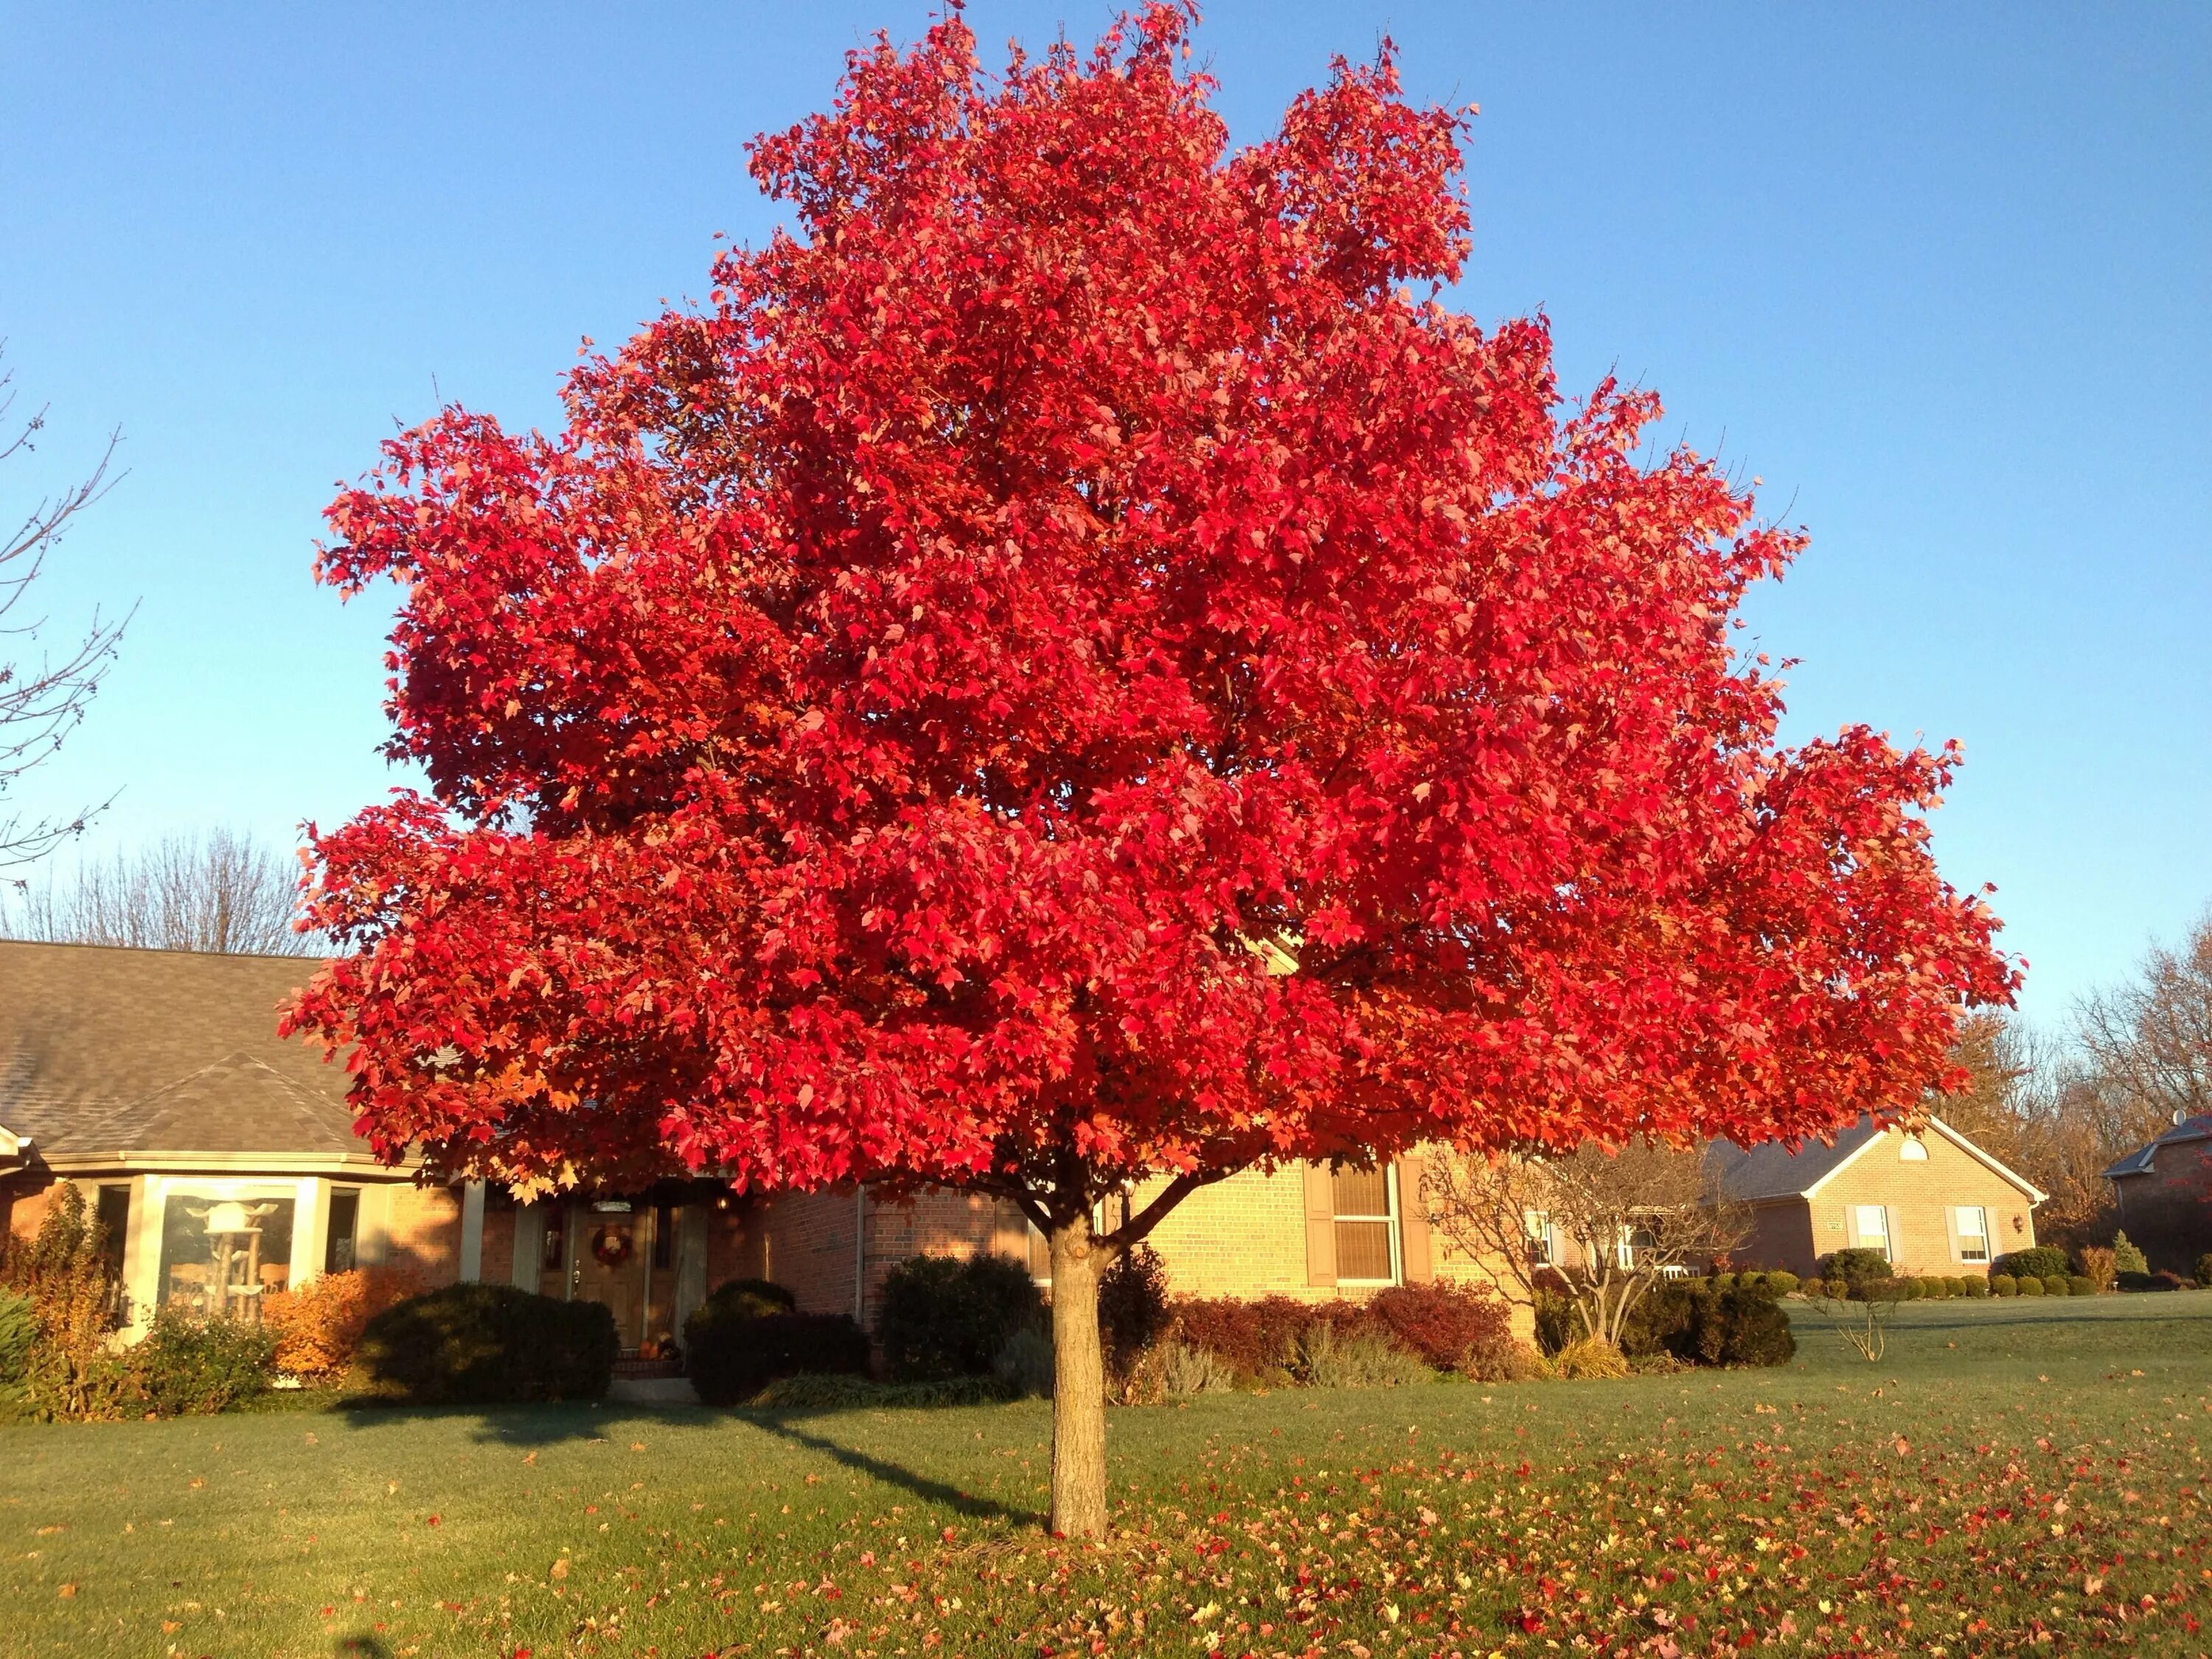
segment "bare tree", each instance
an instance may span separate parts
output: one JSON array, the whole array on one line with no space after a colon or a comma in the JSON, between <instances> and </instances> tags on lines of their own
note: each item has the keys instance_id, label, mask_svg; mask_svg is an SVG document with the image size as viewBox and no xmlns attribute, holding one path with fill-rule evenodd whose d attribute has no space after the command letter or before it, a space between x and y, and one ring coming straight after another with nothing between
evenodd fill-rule
<instances>
[{"instance_id":1,"label":"bare tree","mask_svg":"<svg viewBox=\"0 0 2212 1659\"><path fill-rule=\"evenodd\" d=\"M1564 1286L1586 1335L1615 1345L1636 1307L1661 1279L1709 1262L1737 1247L1749 1230L1749 1210L1722 1195L1700 1152L1640 1139L1615 1150L1589 1142L1567 1157L1486 1159L1445 1152L1425 1163L1423 1188L1432 1225L1462 1255L1498 1265L1500 1290L1509 1298L1533 1307L1540 1286Z\"/></svg>"},{"instance_id":2,"label":"bare tree","mask_svg":"<svg viewBox=\"0 0 2212 1659\"><path fill-rule=\"evenodd\" d=\"M2194 924L2179 951L2156 945L2147 954L2133 981L2084 1000L2077 1012L2079 1036L2109 1109L2130 1117L2130 1131L2154 1122L2160 1128L2184 1117L2212 1113L2212 909Z\"/></svg>"},{"instance_id":3,"label":"bare tree","mask_svg":"<svg viewBox=\"0 0 2212 1659\"><path fill-rule=\"evenodd\" d=\"M16 937L48 941L227 953L307 955L324 948L319 936L294 931L300 896L298 872L289 861L246 836L220 829L206 838L175 835L145 850L78 865L66 882L50 876L41 886L27 888L9 909L9 931Z\"/></svg>"},{"instance_id":4,"label":"bare tree","mask_svg":"<svg viewBox=\"0 0 2212 1659\"><path fill-rule=\"evenodd\" d=\"M29 612L25 604L50 555L74 517L100 497L110 485L108 472L118 438L113 434L91 474L55 496L38 498L11 532L0 532L0 798L19 777L53 755L79 722L113 659L130 616L110 623L95 613L82 635L57 651L46 648L46 617ZM97 806L60 816L27 816L0 807L0 871L30 864L82 830ZM7 429L15 401L11 373L0 368L0 463L30 453L46 422L43 408L9 434Z\"/></svg>"}]
</instances>

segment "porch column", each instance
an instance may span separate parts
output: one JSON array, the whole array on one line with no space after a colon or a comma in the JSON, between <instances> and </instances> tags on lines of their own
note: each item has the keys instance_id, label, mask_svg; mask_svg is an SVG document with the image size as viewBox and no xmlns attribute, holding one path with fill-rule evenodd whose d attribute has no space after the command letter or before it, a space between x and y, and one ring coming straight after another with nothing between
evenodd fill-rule
<instances>
[{"instance_id":1,"label":"porch column","mask_svg":"<svg viewBox=\"0 0 2212 1659\"><path fill-rule=\"evenodd\" d=\"M481 1279L485 1199L485 1188L483 1182L471 1182L465 1187L462 1201L459 1279L467 1283Z\"/></svg>"}]
</instances>

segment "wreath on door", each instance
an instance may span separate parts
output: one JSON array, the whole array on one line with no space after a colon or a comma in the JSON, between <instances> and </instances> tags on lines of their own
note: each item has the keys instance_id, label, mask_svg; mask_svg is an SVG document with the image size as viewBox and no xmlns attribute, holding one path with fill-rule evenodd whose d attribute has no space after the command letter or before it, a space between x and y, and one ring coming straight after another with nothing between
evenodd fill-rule
<instances>
[{"instance_id":1,"label":"wreath on door","mask_svg":"<svg viewBox=\"0 0 2212 1659\"><path fill-rule=\"evenodd\" d=\"M631 1257L634 1249L630 1230L607 1224L600 1226L592 1236L590 1247L594 1258L604 1266L613 1268L624 1265Z\"/></svg>"}]
</instances>

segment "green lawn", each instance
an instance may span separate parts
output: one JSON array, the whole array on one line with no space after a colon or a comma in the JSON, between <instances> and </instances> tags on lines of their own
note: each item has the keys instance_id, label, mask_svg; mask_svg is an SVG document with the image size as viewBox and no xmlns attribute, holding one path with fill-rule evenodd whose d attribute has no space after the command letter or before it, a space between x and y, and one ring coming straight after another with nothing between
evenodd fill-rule
<instances>
[{"instance_id":1,"label":"green lawn","mask_svg":"<svg viewBox=\"0 0 2212 1659\"><path fill-rule=\"evenodd\" d=\"M2212 1293L2043 1302L1916 1304L1899 1310L1889 1357L1869 1366L1801 1310L1801 1361L1780 1370L1585 1382L1226 1396L1111 1417L1120 1534L1105 1552L1054 1546L1036 1529L1047 1470L1048 1408L1038 1403L939 1412L775 1415L612 1407L440 1413L287 1411L181 1422L0 1430L0 1651L8 1655L908 1654L1444 1655L1705 1652L2203 1653L2212 1607Z\"/></svg>"}]
</instances>

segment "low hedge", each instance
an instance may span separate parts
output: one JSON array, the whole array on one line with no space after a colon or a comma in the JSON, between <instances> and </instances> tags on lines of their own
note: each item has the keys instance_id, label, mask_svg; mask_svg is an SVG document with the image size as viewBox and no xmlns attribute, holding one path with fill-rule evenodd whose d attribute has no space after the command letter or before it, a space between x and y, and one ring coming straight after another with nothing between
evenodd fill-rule
<instances>
[{"instance_id":1,"label":"low hedge","mask_svg":"<svg viewBox=\"0 0 2212 1659\"><path fill-rule=\"evenodd\" d=\"M2177 1291L2191 1287L2191 1282L2171 1272L2162 1271L2142 1273L2122 1272L2118 1276L2118 1288L2124 1291Z\"/></svg>"},{"instance_id":2,"label":"low hedge","mask_svg":"<svg viewBox=\"0 0 2212 1659\"><path fill-rule=\"evenodd\" d=\"M2069 1294L2075 1296L2093 1296L2098 1293L2098 1286L2094 1279L2086 1275L2070 1275L2067 1281Z\"/></svg>"},{"instance_id":3,"label":"low hedge","mask_svg":"<svg viewBox=\"0 0 2212 1659\"><path fill-rule=\"evenodd\" d=\"M2000 1255L1994 1265L1996 1270L2008 1273L2017 1279L2033 1277L2043 1279L2064 1276L2070 1271L2066 1252L2055 1247L2038 1246Z\"/></svg>"},{"instance_id":4,"label":"low hedge","mask_svg":"<svg viewBox=\"0 0 2212 1659\"><path fill-rule=\"evenodd\" d=\"M2193 1274L2196 1284L2200 1287L2212 1288L2212 1252L2198 1256L2194 1265Z\"/></svg>"},{"instance_id":5,"label":"low hedge","mask_svg":"<svg viewBox=\"0 0 2212 1659\"><path fill-rule=\"evenodd\" d=\"M2020 1294L2019 1282L2012 1274L2002 1273L1992 1273L1986 1281L1990 1293L1998 1297L2011 1297Z\"/></svg>"},{"instance_id":6,"label":"low hedge","mask_svg":"<svg viewBox=\"0 0 2212 1659\"><path fill-rule=\"evenodd\" d=\"M709 1406L728 1406L751 1400L771 1383L803 1376L865 1377L870 1364L868 1337L848 1314L813 1315L783 1312L750 1315L728 1304L718 1308L710 1303L696 1310L685 1324L685 1352L688 1374L702 1401Z\"/></svg>"},{"instance_id":7,"label":"low hedge","mask_svg":"<svg viewBox=\"0 0 2212 1659\"><path fill-rule=\"evenodd\" d=\"M214 1414L243 1405L265 1393L271 1384L277 1338L266 1326L221 1318L204 1320L173 1309L164 1309L157 1315L147 1335L129 1352L128 1361L149 1409L165 1416Z\"/></svg>"},{"instance_id":8,"label":"low hedge","mask_svg":"<svg viewBox=\"0 0 2212 1659\"><path fill-rule=\"evenodd\" d=\"M363 1330L355 1354L375 1396L416 1404L520 1402L599 1398L606 1393L619 1349L612 1311L599 1303L561 1301L495 1283L459 1283L407 1298L373 1316Z\"/></svg>"}]
</instances>

